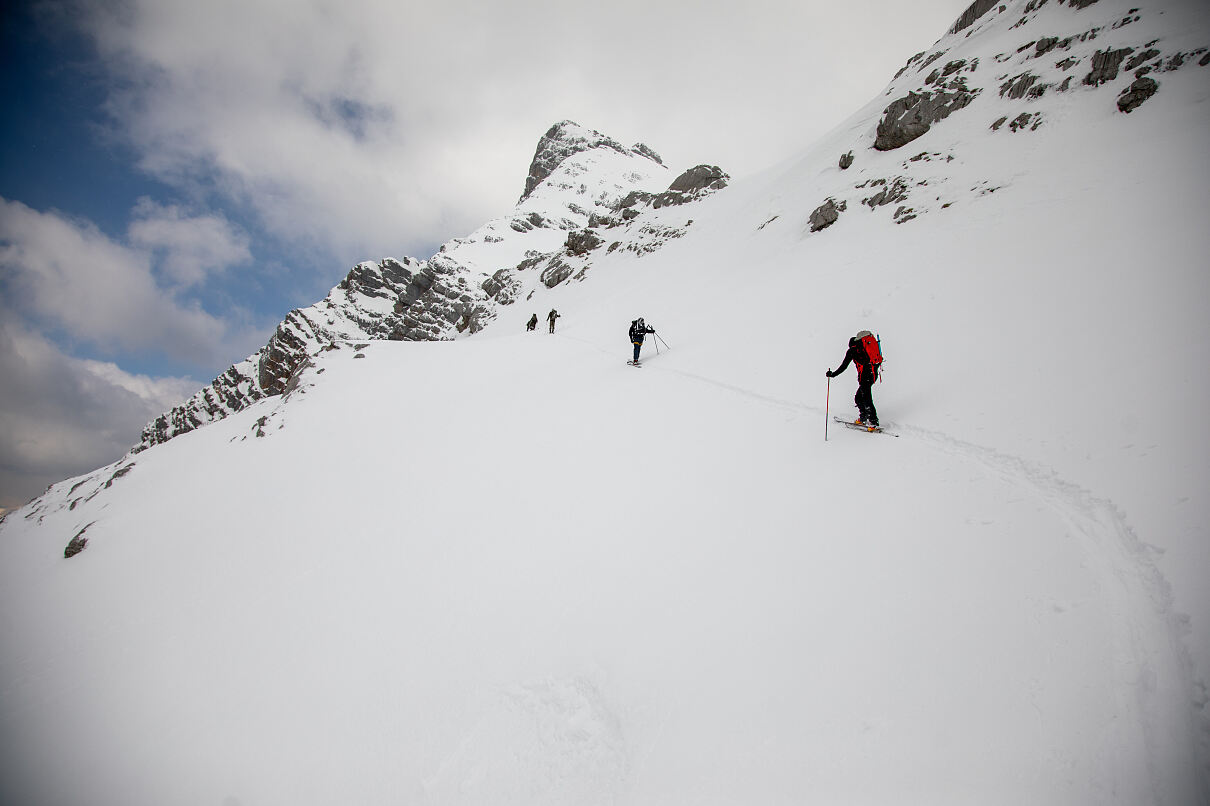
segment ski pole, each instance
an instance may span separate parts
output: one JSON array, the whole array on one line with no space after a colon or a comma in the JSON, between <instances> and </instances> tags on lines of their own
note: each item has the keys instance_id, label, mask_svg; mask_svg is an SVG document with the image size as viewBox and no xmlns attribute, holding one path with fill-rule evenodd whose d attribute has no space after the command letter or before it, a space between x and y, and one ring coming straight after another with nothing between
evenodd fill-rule
<instances>
[{"instance_id":1,"label":"ski pole","mask_svg":"<svg viewBox=\"0 0 1210 806\"><path fill-rule=\"evenodd\" d=\"M671 349L667 342L665 341L656 333L655 336L658 341L663 342L663 343L665 347L666 348L670 350Z\"/></svg>"},{"instance_id":2,"label":"ski pole","mask_svg":"<svg viewBox=\"0 0 1210 806\"><path fill-rule=\"evenodd\" d=\"M825 442L827 441L828 425L828 421L830 418L829 412L830 406L830 377L827 378L827 395L825 407Z\"/></svg>"}]
</instances>

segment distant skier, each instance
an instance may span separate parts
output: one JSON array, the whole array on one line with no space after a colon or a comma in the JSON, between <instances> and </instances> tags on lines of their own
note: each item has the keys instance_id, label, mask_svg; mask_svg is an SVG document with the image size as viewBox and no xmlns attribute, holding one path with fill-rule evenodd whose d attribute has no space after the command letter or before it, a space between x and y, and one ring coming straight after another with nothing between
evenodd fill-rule
<instances>
[{"instance_id":1,"label":"distant skier","mask_svg":"<svg viewBox=\"0 0 1210 806\"><path fill-rule=\"evenodd\" d=\"M878 339L868 331L861 331L850 339L848 349L840 366L834 371L829 369L826 373L828 378L836 377L844 372L852 361L856 366L858 373L858 388L854 400L860 414L854 424L867 426L869 431L875 431L879 426L878 416L872 397L872 385L877 380L879 367L882 361Z\"/></svg>"},{"instance_id":2,"label":"distant skier","mask_svg":"<svg viewBox=\"0 0 1210 806\"><path fill-rule=\"evenodd\" d=\"M549 332L553 333L555 329L555 320L561 316L554 308L548 314L547 318L549 322Z\"/></svg>"},{"instance_id":3,"label":"distant skier","mask_svg":"<svg viewBox=\"0 0 1210 806\"><path fill-rule=\"evenodd\" d=\"M642 345L645 339L645 334L654 334L655 330L647 326L642 317L633 320L629 330L629 336L634 348L633 351L633 361L627 362L638 367Z\"/></svg>"},{"instance_id":4,"label":"distant skier","mask_svg":"<svg viewBox=\"0 0 1210 806\"><path fill-rule=\"evenodd\" d=\"M537 314L535 312L530 319L527 324L527 331L531 331L535 330L538 320Z\"/></svg>"}]
</instances>

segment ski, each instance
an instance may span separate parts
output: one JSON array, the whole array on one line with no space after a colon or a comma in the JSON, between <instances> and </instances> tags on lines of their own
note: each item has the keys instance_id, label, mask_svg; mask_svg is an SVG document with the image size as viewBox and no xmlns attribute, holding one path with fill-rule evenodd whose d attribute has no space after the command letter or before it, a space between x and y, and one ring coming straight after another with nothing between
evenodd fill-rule
<instances>
[{"instance_id":1,"label":"ski","mask_svg":"<svg viewBox=\"0 0 1210 806\"><path fill-rule=\"evenodd\" d=\"M637 368L641 368L641 363L630 360L629 359L626 363L627 365L632 366Z\"/></svg>"},{"instance_id":2,"label":"ski","mask_svg":"<svg viewBox=\"0 0 1210 806\"><path fill-rule=\"evenodd\" d=\"M837 416L833 418L835 422L842 424L851 429L869 433L874 433L883 434L897 438L899 435L891 432L885 431L881 426L877 427L871 432L867 425L859 425L855 422L844 419Z\"/></svg>"}]
</instances>

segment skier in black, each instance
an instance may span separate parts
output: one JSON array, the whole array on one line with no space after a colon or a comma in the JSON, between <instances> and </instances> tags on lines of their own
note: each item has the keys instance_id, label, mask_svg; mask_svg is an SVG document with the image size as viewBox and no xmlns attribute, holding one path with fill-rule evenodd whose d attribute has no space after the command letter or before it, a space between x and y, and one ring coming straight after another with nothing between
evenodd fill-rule
<instances>
[{"instance_id":1,"label":"skier in black","mask_svg":"<svg viewBox=\"0 0 1210 806\"><path fill-rule=\"evenodd\" d=\"M629 330L630 339L634 347L633 354L633 360L629 363L638 366L641 348L647 334L654 334L655 330L649 327L645 324L644 319L641 317L633 321Z\"/></svg>"},{"instance_id":2,"label":"skier in black","mask_svg":"<svg viewBox=\"0 0 1210 806\"><path fill-rule=\"evenodd\" d=\"M856 365L858 373L858 388L854 400L860 415L854 424L867 426L869 431L873 431L879 427L879 421L872 397L872 385L877 379L877 368L871 360L863 343L859 338L854 337L849 339L849 346L842 363L835 371L829 369L826 373L828 378L836 377L844 372L851 362Z\"/></svg>"},{"instance_id":3,"label":"skier in black","mask_svg":"<svg viewBox=\"0 0 1210 806\"><path fill-rule=\"evenodd\" d=\"M561 316L554 308L548 314L547 318L549 322L549 332L554 334L555 326L555 320Z\"/></svg>"},{"instance_id":4,"label":"skier in black","mask_svg":"<svg viewBox=\"0 0 1210 806\"><path fill-rule=\"evenodd\" d=\"M535 330L538 320L537 315L535 312L527 323L527 331L531 331Z\"/></svg>"}]
</instances>

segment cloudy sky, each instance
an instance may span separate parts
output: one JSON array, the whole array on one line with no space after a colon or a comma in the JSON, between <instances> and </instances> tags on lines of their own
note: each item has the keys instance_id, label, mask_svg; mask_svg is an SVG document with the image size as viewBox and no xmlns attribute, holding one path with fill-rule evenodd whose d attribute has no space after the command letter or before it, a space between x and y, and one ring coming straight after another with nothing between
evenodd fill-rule
<instances>
[{"instance_id":1,"label":"cloudy sky","mask_svg":"<svg viewBox=\"0 0 1210 806\"><path fill-rule=\"evenodd\" d=\"M508 211L519 197L537 140L552 123L568 118L626 143L645 142L675 171L703 162L719 165L737 178L788 157L878 93L907 58L937 40L968 4L963 0L615 0L609 4L571 0L261 0L4 0L0 39L0 508L22 504L49 484L115 460L136 441L144 424L259 347L287 311L317 301L357 262L389 256L429 257L442 243Z\"/></svg>"}]
</instances>

